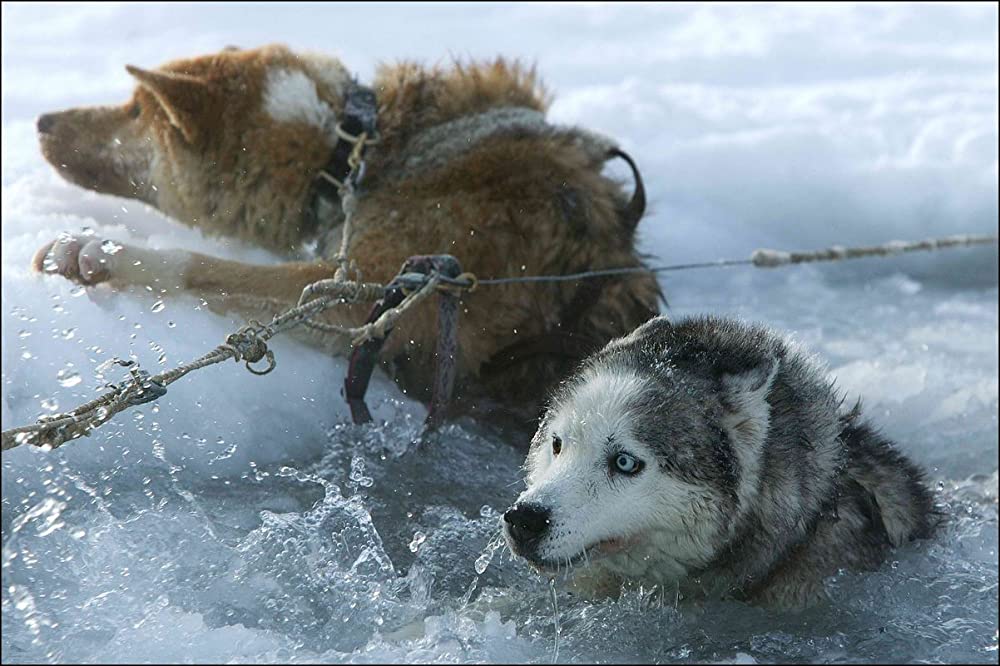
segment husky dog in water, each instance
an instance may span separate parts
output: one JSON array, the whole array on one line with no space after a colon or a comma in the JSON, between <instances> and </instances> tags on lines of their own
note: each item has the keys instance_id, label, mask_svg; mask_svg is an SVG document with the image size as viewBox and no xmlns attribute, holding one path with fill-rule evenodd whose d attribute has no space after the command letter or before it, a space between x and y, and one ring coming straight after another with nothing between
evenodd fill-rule
<instances>
[{"instance_id":1,"label":"husky dog in water","mask_svg":"<svg viewBox=\"0 0 1000 666\"><path fill-rule=\"evenodd\" d=\"M628 580L690 595L718 594L770 605L799 608L823 597L823 579L841 568L875 568L891 548L931 534L935 520L934 501L921 472L860 416L858 406L848 412L818 363L777 335L761 327L711 316L673 323L658 316L594 354L559 388L533 439L526 463L527 489L502 519L510 549L543 572L570 571L577 587L591 594L612 593Z\"/></svg>"}]
</instances>

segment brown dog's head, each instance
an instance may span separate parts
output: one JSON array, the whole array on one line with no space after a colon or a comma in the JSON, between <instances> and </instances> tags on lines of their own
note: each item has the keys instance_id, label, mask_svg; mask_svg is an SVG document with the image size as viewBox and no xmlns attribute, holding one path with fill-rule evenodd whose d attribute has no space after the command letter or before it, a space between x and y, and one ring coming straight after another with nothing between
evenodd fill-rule
<instances>
[{"instance_id":1,"label":"brown dog's head","mask_svg":"<svg viewBox=\"0 0 1000 666\"><path fill-rule=\"evenodd\" d=\"M273 249L288 250L300 240L302 212L310 185L328 159L335 140L334 127L349 73L338 61L323 56L294 54L280 45L250 50L228 49L213 55L174 61L152 71L126 66L138 84L130 100L123 105L72 109L40 116L37 125L43 155L67 180L96 191L146 201L173 218L219 233L245 236Z\"/></svg>"}]
</instances>

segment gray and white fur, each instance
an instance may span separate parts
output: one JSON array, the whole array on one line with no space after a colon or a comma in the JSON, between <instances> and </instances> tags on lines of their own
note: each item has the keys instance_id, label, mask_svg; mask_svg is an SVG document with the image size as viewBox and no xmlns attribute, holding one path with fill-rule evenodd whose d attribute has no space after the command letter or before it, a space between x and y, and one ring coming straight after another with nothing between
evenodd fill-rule
<instances>
[{"instance_id":1,"label":"gray and white fur","mask_svg":"<svg viewBox=\"0 0 1000 666\"><path fill-rule=\"evenodd\" d=\"M939 518L921 472L860 416L859 406L847 412L820 364L785 339L762 327L712 316L673 322L659 316L595 353L556 393L532 441L525 467L527 489L502 519L509 547L542 572L570 571L575 584L592 593L613 593L628 580L690 595L722 595L776 606L801 607L823 598L823 580L841 568L862 569L878 566L891 548L930 535Z\"/></svg>"}]
</instances>

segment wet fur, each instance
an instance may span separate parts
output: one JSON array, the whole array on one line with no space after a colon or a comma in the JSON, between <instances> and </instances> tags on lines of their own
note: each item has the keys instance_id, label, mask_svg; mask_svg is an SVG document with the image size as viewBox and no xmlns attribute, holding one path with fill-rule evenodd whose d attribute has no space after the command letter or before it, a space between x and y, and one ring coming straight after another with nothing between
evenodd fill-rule
<instances>
[{"instance_id":1,"label":"wet fur","mask_svg":"<svg viewBox=\"0 0 1000 666\"><path fill-rule=\"evenodd\" d=\"M532 70L500 58L494 61L431 68L408 62L380 67L372 86L378 93L380 144L368 151L365 190L356 217L351 256L365 280L388 282L409 255L449 253L481 278L529 274L561 274L595 268L640 265L632 226L623 219L628 198L621 184L601 174L604 163L568 137L522 133L488 138L442 165L429 158L424 166L407 151L408 141L430 127L497 108L517 106L544 112L550 100ZM64 177L90 190L143 200L177 220L210 233L234 237L295 259L317 232L308 213L311 185L331 155L333 118L324 126L314 120L326 108L340 112L348 73L336 59L271 46L249 50L230 49L208 56L171 62L154 71L129 67L139 86L125 105L68 110L39 120L42 153ZM533 430L544 394L581 358L577 348L589 351L657 314L660 291L652 275L635 275L591 285L567 283L484 288L462 297L455 410ZM38 270L56 252L55 272L85 284L105 283L116 289L149 286L165 294L190 293L205 299L213 309L264 319L294 304L306 283L333 276L334 268L325 258L260 267L193 253L166 254L129 246L112 258L99 252L100 242L80 239L62 248L47 243L34 258ZM383 366L410 396L427 400L433 371L436 330L435 303L429 300L400 324L382 351ZM353 326L361 323L369 306L344 306L326 317L330 323ZM537 336L576 341L576 345L551 344L496 357L503 348ZM307 339L338 354L347 348L342 336L312 336ZM267 99L276 89L286 96L297 86L307 92L301 99Z\"/></svg>"},{"instance_id":2,"label":"wet fur","mask_svg":"<svg viewBox=\"0 0 1000 666\"><path fill-rule=\"evenodd\" d=\"M552 552L563 558L592 542L639 533L643 536L625 552L592 562L575 562L582 589L613 591L624 581L663 585L693 595L718 594L784 607L809 605L823 597L823 579L841 568L864 569L879 566L891 548L930 535L939 517L922 473L861 417L859 407L844 414L840 398L816 361L779 336L761 327L711 316L672 323L661 316L593 355L558 391L535 437L527 462L528 488L518 502L540 502L552 509L552 532L533 549L513 544L521 554L541 562ZM609 421L619 430L613 435L652 457L641 494L628 494L640 478L614 478L586 470L556 471L557 458L547 451L553 429L568 430L566 414L592 421L569 446L600 447L603 443L584 441ZM626 508L607 525L587 514L619 503ZM579 408L579 401L603 402L585 395L596 390L607 393L602 414ZM581 498L569 498L580 479L594 475ZM624 376L639 378L623 391L606 378Z\"/></svg>"}]
</instances>

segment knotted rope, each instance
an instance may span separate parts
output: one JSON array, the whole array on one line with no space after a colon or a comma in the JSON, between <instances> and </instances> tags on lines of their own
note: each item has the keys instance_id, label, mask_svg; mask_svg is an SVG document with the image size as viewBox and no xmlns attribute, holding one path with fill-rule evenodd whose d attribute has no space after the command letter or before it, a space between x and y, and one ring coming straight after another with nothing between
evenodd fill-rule
<instances>
[{"instance_id":1,"label":"knotted rope","mask_svg":"<svg viewBox=\"0 0 1000 666\"><path fill-rule=\"evenodd\" d=\"M2 450L8 450L25 443L51 449L89 433L125 409L154 400L166 393L166 387L193 371L231 359L244 362L247 369L255 375L266 375L277 366L274 355L265 343L274 336L301 325L350 336L355 347L372 338L383 337L393 324L434 291L445 289L472 291L478 287L518 283L571 281L604 276L743 265L766 268L819 261L831 261L997 243L997 236L966 235L910 242L896 241L876 246L848 248L838 246L811 252L784 252L772 250L757 250L747 259L694 263L655 267L628 267L588 271L568 275L524 276L478 280L472 273L450 278L438 273L428 275L407 273L396 278L410 285L411 291L398 307L387 309L375 322L356 328L346 328L310 321L312 317L338 304L376 301L384 296L386 285L342 279L348 270L347 251L350 238L350 225L355 203L353 188L345 188L345 229L335 277L308 285L303 291L298 306L275 316L266 326L254 320L226 338L225 342L196 360L153 376L139 369L135 362L115 360L119 364L130 368L131 379L121 385L110 385L109 392L64 414L41 417L37 423L2 431ZM252 366L264 359L268 366L260 371Z\"/></svg>"}]
</instances>

